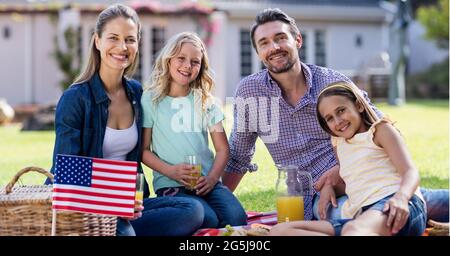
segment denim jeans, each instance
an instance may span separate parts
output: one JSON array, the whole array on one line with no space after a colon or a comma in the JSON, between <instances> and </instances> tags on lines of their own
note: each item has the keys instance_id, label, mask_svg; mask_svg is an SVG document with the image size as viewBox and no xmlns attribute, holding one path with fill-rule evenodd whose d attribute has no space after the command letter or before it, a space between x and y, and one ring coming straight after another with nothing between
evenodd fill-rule
<instances>
[{"instance_id":1,"label":"denim jeans","mask_svg":"<svg viewBox=\"0 0 450 256\"><path fill-rule=\"evenodd\" d=\"M192 234L201 227L204 217L204 211L202 206L198 201L188 198L162 197L155 198L148 198L144 199L144 209L140 218L129 222L119 218L117 228L117 235L127 235L148 236L187 236Z\"/></svg>"},{"instance_id":2,"label":"denim jeans","mask_svg":"<svg viewBox=\"0 0 450 256\"><path fill-rule=\"evenodd\" d=\"M449 222L449 189L434 189L420 188L426 203L427 213L427 218L435 221L444 222Z\"/></svg>"},{"instance_id":3,"label":"denim jeans","mask_svg":"<svg viewBox=\"0 0 450 256\"><path fill-rule=\"evenodd\" d=\"M218 182L212 190L206 195L201 197L190 191L182 187L161 189L157 191L157 196L167 197L168 194L176 197L191 198L200 202L204 209L204 215L205 217L201 228L221 228L228 224L232 226L247 225L247 216L245 211L239 201L227 187L220 182ZM167 191L172 191L172 193L167 193Z\"/></svg>"},{"instance_id":4,"label":"denim jeans","mask_svg":"<svg viewBox=\"0 0 450 256\"><path fill-rule=\"evenodd\" d=\"M399 236L418 236L422 235L425 230L426 226L426 219L425 206L422 200L418 196L414 195L413 196L408 203L409 213L408 220L399 232L394 235ZM353 219L330 219L326 220L333 226L335 232L335 236L342 236L341 232L343 228L346 223ZM362 207L362 212L369 210L374 210L382 212L385 204L393 195L392 194L370 205Z\"/></svg>"},{"instance_id":5,"label":"denim jeans","mask_svg":"<svg viewBox=\"0 0 450 256\"><path fill-rule=\"evenodd\" d=\"M136 234L130 222L131 221L126 220L122 218L118 218L117 220L116 235L119 236L136 236Z\"/></svg>"},{"instance_id":6,"label":"denim jeans","mask_svg":"<svg viewBox=\"0 0 450 256\"><path fill-rule=\"evenodd\" d=\"M436 221L445 222L449 221L449 189L434 189L420 188L421 192L425 200L426 204L427 215L428 219L431 219ZM349 198L345 195L337 198L338 207L336 208L330 206L327 213L327 219L341 219L341 211L343 203ZM313 213L315 219L320 219L318 212L318 206L319 196L315 195L313 201Z\"/></svg>"}]
</instances>

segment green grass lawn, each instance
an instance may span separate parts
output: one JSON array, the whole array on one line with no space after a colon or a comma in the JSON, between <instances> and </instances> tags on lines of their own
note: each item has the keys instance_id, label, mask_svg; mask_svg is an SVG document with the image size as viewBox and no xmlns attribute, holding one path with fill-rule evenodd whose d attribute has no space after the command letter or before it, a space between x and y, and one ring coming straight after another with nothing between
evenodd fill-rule
<instances>
[{"instance_id":1,"label":"green grass lawn","mask_svg":"<svg viewBox=\"0 0 450 256\"><path fill-rule=\"evenodd\" d=\"M449 188L449 110L448 101L413 101L401 107L393 107L386 104L377 104L377 106L393 120L396 121L396 125L400 130L407 144L421 176L421 186L433 188ZM32 165L50 169L54 139L54 131L36 132L20 132L20 125L11 125L0 128L0 186L5 185L14 175L17 171L24 167ZM259 171L246 174L235 192L247 210L264 211L274 210L274 193L277 171L271 158L262 142L258 138L256 151L253 161L259 165ZM24 185L41 184L45 178L39 174L25 174L21 180ZM229 107L226 111L227 120L225 125L228 136L232 123L232 114ZM151 179L151 171L145 168L147 177Z\"/></svg>"}]
</instances>

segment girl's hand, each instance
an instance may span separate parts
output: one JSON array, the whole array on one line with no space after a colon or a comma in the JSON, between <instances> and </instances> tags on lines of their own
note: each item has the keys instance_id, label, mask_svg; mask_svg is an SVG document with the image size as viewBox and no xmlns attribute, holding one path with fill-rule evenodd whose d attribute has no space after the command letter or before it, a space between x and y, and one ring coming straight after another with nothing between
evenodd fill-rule
<instances>
[{"instance_id":1,"label":"girl's hand","mask_svg":"<svg viewBox=\"0 0 450 256\"><path fill-rule=\"evenodd\" d=\"M333 207L337 207L336 197L335 192L333 188L330 184L325 184L320 191L319 203L318 208L319 216L321 220L326 220L327 218L327 212L330 201Z\"/></svg>"},{"instance_id":2,"label":"girl's hand","mask_svg":"<svg viewBox=\"0 0 450 256\"><path fill-rule=\"evenodd\" d=\"M167 176L172 179L175 180L180 183L187 187L190 186L189 181L197 178L195 177L194 177L190 174L195 174L196 172L197 171L193 170L193 165L185 164L172 165Z\"/></svg>"},{"instance_id":3,"label":"girl's hand","mask_svg":"<svg viewBox=\"0 0 450 256\"><path fill-rule=\"evenodd\" d=\"M132 217L121 217L126 220L131 221L135 220L141 217L142 215L142 211L144 210L143 201L141 200L135 200L135 207L134 216Z\"/></svg>"},{"instance_id":4,"label":"girl's hand","mask_svg":"<svg viewBox=\"0 0 450 256\"><path fill-rule=\"evenodd\" d=\"M201 196L203 196L209 193L214 187L217 183L218 182L218 178L212 177L208 175L209 176L201 176L198 180L198 182L196 186L195 187L196 191L196 195Z\"/></svg>"},{"instance_id":5,"label":"girl's hand","mask_svg":"<svg viewBox=\"0 0 450 256\"><path fill-rule=\"evenodd\" d=\"M387 201L383 209L383 212L389 212L388 215L387 226L391 227L391 232L394 234L398 233L401 228L405 225L408 219L409 215L409 209L408 204L409 200L407 196L402 193L398 192Z\"/></svg>"}]
</instances>

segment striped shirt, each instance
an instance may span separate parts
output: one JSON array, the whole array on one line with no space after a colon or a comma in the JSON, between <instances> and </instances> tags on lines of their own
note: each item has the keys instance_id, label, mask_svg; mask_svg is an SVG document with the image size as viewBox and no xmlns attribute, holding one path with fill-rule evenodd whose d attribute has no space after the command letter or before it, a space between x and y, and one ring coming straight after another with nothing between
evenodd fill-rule
<instances>
[{"instance_id":1,"label":"striped shirt","mask_svg":"<svg viewBox=\"0 0 450 256\"><path fill-rule=\"evenodd\" d=\"M275 163L285 165L296 165L300 169L310 173L315 183L323 173L337 164L330 140L330 135L321 129L316 116L316 107L318 95L322 89L331 83L339 81L352 82L349 78L338 72L327 68L302 63L302 70L306 80L307 91L294 108L283 99L281 90L276 81L271 78L269 73L266 69L245 78L239 84L235 95L234 110L234 121L230 139L230 159L225 170L232 173L242 173L256 171L258 167L251 160L255 151L255 142L258 137L262 139ZM312 219L312 195L316 192L312 190L305 198L305 219ZM368 93L363 92L366 98Z\"/></svg>"}]
</instances>

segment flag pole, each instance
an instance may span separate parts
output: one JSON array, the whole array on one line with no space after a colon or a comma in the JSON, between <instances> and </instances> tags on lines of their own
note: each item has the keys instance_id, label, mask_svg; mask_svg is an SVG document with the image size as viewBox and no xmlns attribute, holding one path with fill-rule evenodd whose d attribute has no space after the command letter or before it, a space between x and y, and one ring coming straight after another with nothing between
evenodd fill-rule
<instances>
[{"instance_id":1,"label":"flag pole","mask_svg":"<svg viewBox=\"0 0 450 256\"><path fill-rule=\"evenodd\" d=\"M52 223L51 232L51 236L56 236L56 218L57 212L56 214L56 209L53 209L52 212Z\"/></svg>"}]
</instances>

